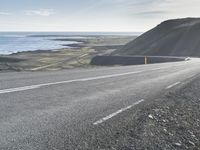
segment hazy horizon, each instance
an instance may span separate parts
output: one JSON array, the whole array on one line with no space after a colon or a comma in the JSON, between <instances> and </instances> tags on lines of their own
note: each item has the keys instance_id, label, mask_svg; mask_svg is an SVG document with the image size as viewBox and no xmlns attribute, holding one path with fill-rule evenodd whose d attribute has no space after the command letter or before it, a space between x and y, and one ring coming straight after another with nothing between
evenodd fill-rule
<instances>
[{"instance_id":1,"label":"hazy horizon","mask_svg":"<svg viewBox=\"0 0 200 150\"><path fill-rule=\"evenodd\" d=\"M0 31L23 32L144 32L154 27L161 22L165 20L178 18L193 17L198 17L200 13L199 7L200 1L196 0L175 0L177 1L169 0L98 0L100 1L92 0L64 0L59 2L56 0L41 0L43 1L35 0L18 0L14 2L11 0L0 0L1 3L0 8Z\"/></svg>"},{"instance_id":2,"label":"hazy horizon","mask_svg":"<svg viewBox=\"0 0 200 150\"><path fill-rule=\"evenodd\" d=\"M50 30L44 31L46 30L40 30L42 31L38 30L33 31L35 30L8 30L4 31L0 30L0 33L9 32L17 32L15 33L20 32L25 32L23 33L32 32L38 33L36 32L45 33L50 33L48 32L57 33L55 32L60 33L64 33L62 32L67 33L71 33L69 32L74 33L134 33L141 34L147 32L145 31L142 32L138 31L69 31L65 30L67 31L63 30L58 31L54 30L54 31L52 30L48 31Z\"/></svg>"}]
</instances>

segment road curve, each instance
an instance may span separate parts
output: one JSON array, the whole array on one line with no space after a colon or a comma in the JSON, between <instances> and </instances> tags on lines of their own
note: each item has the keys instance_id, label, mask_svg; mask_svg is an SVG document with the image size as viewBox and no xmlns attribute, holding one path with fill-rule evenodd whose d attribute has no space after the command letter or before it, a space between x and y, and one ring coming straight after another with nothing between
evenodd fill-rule
<instances>
[{"instance_id":1,"label":"road curve","mask_svg":"<svg viewBox=\"0 0 200 150\"><path fill-rule=\"evenodd\" d=\"M129 110L134 109L140 105L150 102L151 98L164 93L185 83L192 78L200 74L200 60L197 58L193 58L189 61L134 66L116 67L106 67L90 69L69 70L54 72L44 72L4 73L0 73L0 149L5 150L9 149L26 150L72 149L95 149L89 145L94 141L98 141L99 135L106 131L112 134L116 128L115 124L118 122L126 124L124 117L128 117L135 114L130 114ZM120 129L120 124L116 127ZM101 143L99 143L99 148L101 147Z\"/></svg>"}]
</instances>

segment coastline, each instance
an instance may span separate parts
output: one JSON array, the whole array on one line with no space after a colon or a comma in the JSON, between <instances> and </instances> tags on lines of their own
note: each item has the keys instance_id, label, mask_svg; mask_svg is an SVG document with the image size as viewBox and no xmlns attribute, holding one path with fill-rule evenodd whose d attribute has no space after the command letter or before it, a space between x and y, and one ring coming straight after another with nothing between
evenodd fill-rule
<instances>
[{"instance_id":1,"label":"coastline","mask_svg":"<svg viewBox=\"0 0 200 150\"><path fill-rule=\"evenodd\" d=\"M120 36L102 35L104 36L97 35L99 36L94 36L86 38L79 39L67 38L60 39L60 38L54 40L70 41L74 41L79 42L74 44L64 45L62 46L68 46L65 48L56 49L48 50L44 50L26 51L14 53L7 55L0 55L0 72L11 71L41 71L56 70L69 69L78 68L82 68L95 67L90 65L90 62L94 56L109 53L115 50L121 46L132 40L136 38L136 36L124 36L118 35Z\"/></svg>"}]
</instances>

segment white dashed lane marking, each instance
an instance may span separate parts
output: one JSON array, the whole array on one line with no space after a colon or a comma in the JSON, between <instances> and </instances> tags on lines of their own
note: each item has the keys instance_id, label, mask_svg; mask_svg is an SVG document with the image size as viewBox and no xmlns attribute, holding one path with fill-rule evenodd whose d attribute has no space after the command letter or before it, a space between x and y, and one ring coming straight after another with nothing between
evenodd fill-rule
<instances>
[{"instance_id":1,"label":"white dashed lane marking","mask_svg":"<svg viewBox=\"0 0 200 150\"><path fill-rule=\"evenodd\" d=\"M94 125L98 125L112 118L125 111L132 108L133 107L144 101L144 99L141 100L136 102L131 105L130 105L115 112L97 121L92 124Z\"/></svg>"},{"instance_id":2,"label":"white dashed lane marking","mask_svg":"<svg viewBox=\"0 0 200 150\"><path fill-rule=\"evenodd\" d=\"M165 89L169 89L174 87L175 86L180 84L182 82L177 82L175 83L170 85Z\"/></svg>"}]
</instances>

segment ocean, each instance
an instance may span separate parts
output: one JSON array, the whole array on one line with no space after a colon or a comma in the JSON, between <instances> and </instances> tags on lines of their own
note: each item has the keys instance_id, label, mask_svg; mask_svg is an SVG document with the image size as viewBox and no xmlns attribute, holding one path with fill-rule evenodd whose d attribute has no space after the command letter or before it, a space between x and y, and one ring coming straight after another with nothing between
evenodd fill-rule
<instances>
[{"instance_id":1,"label":"ocean","mask_svg":"<svg viewBox=\"0 0 200 150\"><path fill-rule=\"evenodd\" d=\"M136 35L140 33L124 33L100 32L88 32L90 33L84 32L0 32L0 54L9 54L26 51L45 50L54 50L62 48L65 48L70 47L66 45L74 44L79 43L75 40L77 39L83 38L87 38L87 36L100 35ZM63 39L68 38L73 38L74 40L75 41L63 41L53 40L56 39Z\"/></svg>"}]
</instances>

